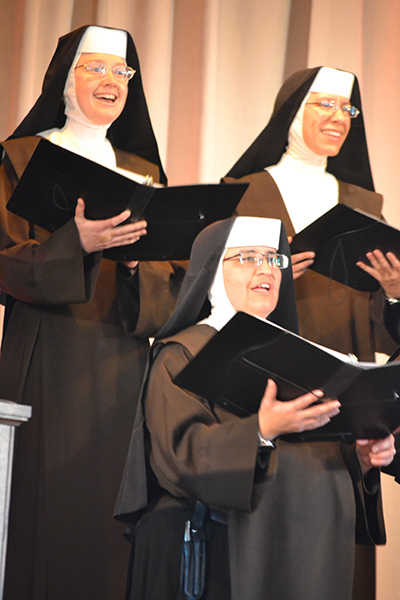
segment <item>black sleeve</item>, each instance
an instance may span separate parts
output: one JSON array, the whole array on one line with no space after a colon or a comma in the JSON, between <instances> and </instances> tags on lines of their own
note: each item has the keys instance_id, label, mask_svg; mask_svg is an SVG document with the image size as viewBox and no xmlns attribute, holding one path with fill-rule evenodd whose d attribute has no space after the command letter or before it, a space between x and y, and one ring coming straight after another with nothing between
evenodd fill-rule
<instances>
[{"instance_id":1,"label":"black sleeve","mask_svg":"<svg viewBox=\"0 0 400 600\"><path fill-rule=\"evenodd\" d=\"M398 344L400 344L400 302L392 305L387 302L386 301L384 309L384 322L386 329L389 333L393 340Z\"/></svg>"},{"instance_id":2,"label":"black sleeve","mask_svg":"<svg viewBox=\"0 0 400 600\"><path fill-rule=\"evenodd\" d=\"M134 333L138 322L140 307L139 280L139 274L138 276L139 265L134 274L122 263L117 263L116 275L117 279L116 283L118 303L118 309L121 322L124 328L127 333Z\"/></svg>"}]
</instances>

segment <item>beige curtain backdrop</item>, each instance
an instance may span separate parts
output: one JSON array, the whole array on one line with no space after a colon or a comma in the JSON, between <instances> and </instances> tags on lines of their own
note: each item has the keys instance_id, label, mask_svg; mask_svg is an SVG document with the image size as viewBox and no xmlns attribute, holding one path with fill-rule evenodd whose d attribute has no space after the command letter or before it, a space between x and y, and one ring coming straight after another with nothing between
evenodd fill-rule
<instances>
[{"instance_id":1,"label":"beige curtain backdrop","mask_svg":"<svg viewBox=\"0 0 400 600\"><path fill-rule=\"evenodd\" d=\"M58 37L79 26L90 23L125 28L134 36L141 62L145 91L163 162L171 184L218 181L264 127L269 117L277 90L286 76L298 69L309 66L328 65L356 72L360 80L369 147L376 189L385 195L384 214L389 222L400 227L400 184L398 162L400 151L400 38L398 31L400 20L400 0L238 0L61 0L0 0L0 98L0 138L7 137L33 104L40 91L43 74L55 48ZM397 580L397 558L400 554L400 487L384 476L384 497L389 544L378 552L378 600L400 600L400 592Z\"/></svg>"}]
</instances>

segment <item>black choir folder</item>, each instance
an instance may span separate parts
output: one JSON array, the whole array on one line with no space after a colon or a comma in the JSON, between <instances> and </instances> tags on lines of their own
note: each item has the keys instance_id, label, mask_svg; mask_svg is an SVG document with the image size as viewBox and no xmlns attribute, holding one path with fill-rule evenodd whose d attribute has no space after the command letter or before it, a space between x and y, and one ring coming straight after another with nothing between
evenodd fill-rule
<instances>
[{"instance_id":1,"label":"black choir folder","mask_svg":"<svg viewBox=\"0 0 400 600\"><path fill-rule=\"evenodd\" d=\"M134 244L107 250L103 254L115 260L184 260L189 258L191 247L195 237L204 227L217 220L231 217L248 184L210 184L160 187L144 185L43 139L39 143L7 205L8 210L52 232L60 227L73 217L78 197L83 197L86 205L86 217L90 219L104 219L117 215L128 207L131 211L131 220L147 219L147 234Z\"/></svg>"},{"instance_id":2,"label":"black choir folder","mask_svg":"<svg viewBox=\"0 0 400 600\"><path fill-rule=\"evenodd\" d=\"M226 326L217 333L174 380L177 385L223 407L239 416L244 417L257 412L269 377L278 384L278 398L283 401L292 399L316 389L323 389L326 398L338 398L341 403L340 413L331 420L329 424L316 430L285 436L289 440L329 440L385 437L400 424L400 363L394 362L379 366L374 363L359 363L341 354L314 344L272 323L259 320L244 313L237 313Z\"/></svg>"},{"instance_id":3,"label":"black choir folder","mask_svg":"<svg viewBox=\"0 0 400 600\"><path fill-rule=\"evenodd\" d=\"M400 231L384 222L362 211L351 208L343 204L338 204L315 221L294 236L291 245L291 254L307 251L314 251L316 255L313 265L309 268L319 273L357 290L370 292L375 291L379 288L378 282L355 264L360 260L367 264L366 252L378 249L385 253L389 251L394 252L400 259Z\"/></svg>"}]
</instances>

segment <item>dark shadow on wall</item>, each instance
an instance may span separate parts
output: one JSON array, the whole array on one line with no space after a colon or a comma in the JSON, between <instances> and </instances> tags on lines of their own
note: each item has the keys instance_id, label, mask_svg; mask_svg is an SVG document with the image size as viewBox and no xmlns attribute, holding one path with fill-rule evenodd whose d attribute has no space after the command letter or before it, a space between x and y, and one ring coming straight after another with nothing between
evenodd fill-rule
<instances>
[{"instance_id":1,"label":"dark shadow on wall","mask_svg":"<svg viewBox=\"0 0 400 600\"><path fill-rule=\"evenodd\" d=\"M312 0L291 0L290 16L288 29L287 44L283 76L283 80L286 80L291 74L308 66L308 53L310 33L311 16L312 6Z\"/></svg>"}]
</instances>

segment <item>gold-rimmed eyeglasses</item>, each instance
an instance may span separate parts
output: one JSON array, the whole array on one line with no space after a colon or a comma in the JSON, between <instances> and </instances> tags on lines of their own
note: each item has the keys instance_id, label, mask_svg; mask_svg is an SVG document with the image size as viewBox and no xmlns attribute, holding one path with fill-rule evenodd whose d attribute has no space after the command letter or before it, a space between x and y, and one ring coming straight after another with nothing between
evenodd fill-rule
<instances>
[{"instance_id":1,"label":"gold-rimmed eyeglasses","mask_svg":"<svg viewBox=\"0 0 400 600\"><path fill-rule=\"evenodd\" d=\"M347 104L341 104L333 100L319 100L321 101L310 102L306 102L305 106L315 105L320 107L323 112L330 115L335 113L340 108L344 114L348 114L351 119L357 118L360 113L359 109L351 105Z\"/></svg>"},{"instance_id":2,"label":"gold-rimmed eyeglasses","mask_svg":"<svg viewBox=\"0 0 400 600\"><path fill-rule=\"evenodd\" d=\"M134 75L136 71L132 68L123 64L117 65L113 67L108 66L98 61L92 61L78 66L75 68L83 68L92 76L100 79L105 77L110 70L111 70L115 78L120 81L129 81Z\"/></svg>"}]
</instances>

